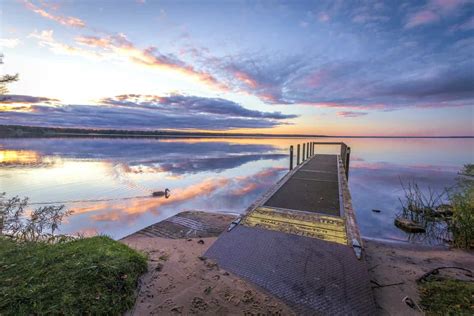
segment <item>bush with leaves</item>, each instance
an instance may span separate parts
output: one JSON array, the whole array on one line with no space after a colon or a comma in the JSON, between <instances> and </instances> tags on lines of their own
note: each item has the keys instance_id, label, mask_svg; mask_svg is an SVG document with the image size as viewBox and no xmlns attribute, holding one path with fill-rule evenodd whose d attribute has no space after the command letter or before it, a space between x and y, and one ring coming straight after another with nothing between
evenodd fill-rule
<instances>
[{"instance_id":1,"label":"bush with leaves","mask_svg":"<svg viewBox=\"0 0 474 316\"><path fill-rule=\"evenodd\" d=\"M0 234L5 234L20 240L29 241L53 241L57 240L56 232L64 217L68 216L73 212L66 209L64 205L50 205L37 208L32 210L28 210L28 198L21 199L17 196L7 199L5 197L5 193L0 195Z\"/></svg>"}]
</instances>

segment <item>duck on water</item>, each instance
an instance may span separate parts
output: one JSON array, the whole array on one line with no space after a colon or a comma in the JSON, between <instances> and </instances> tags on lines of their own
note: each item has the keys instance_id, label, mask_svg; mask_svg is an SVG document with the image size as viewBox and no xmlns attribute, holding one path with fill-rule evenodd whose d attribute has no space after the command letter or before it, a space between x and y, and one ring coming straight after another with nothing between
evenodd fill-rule
<instances>
[{"instance_id":1,"label":"duck on water","mask_svg":"<svg viewBox=\"0 0 474 316\"><path fill-rule=\"evenodd\" d=\"M152 194L153 197L161 197L165 196L163 197L168 198L170 197L170 191L167 187L164 191L154 191Z\"/></svg>"}]
</instances>

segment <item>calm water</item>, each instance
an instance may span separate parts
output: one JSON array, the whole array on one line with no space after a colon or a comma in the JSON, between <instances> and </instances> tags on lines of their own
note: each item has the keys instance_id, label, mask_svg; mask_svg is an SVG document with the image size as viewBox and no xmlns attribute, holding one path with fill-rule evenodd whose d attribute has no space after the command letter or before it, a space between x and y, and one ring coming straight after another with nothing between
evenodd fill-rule
<instances>
[{"instance_id":1,"label":"calm water","mask_svg":"<svg viewBox=\"0 0 474 316\"><path fill-rule=\"evenodd\" d=\"M65 203L74 213L61 228L64 233L80 232L87 235L100 233L119 238L182 211L189 210L240 213L288 171L288 146L311 140L299 139L168 139L164 140L146 139L68 139L0 139L0 192L5 191L9 195L29 196L31 203L74 201ZM474 161L474 139L337 139L346 142L352 149L350 176L350 184L353 201L361 231L365 237L404 240L408 237L393 226L393 218L400 208L398 198L402 196L400 181L416 180L420 185L440 190L444 187L452 185L457 172L463 165ZM170 188L171 198L149 198L150 192ZM336 147L328 148L316 148L317 152L335 152ZM371 209L380 209L382 213L374 213ZM334 139L322 139L318 141L337 141Z\"/></svg>"}]
</instances>

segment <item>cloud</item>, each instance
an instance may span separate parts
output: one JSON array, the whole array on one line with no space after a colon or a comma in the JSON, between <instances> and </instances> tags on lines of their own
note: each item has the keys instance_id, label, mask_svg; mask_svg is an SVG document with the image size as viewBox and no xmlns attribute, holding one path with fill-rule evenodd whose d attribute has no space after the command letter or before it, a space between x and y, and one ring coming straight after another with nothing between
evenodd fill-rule
<instances>
[{"instance_id":1,"label":"cloud","mask_svg":"<svg viewBox=\"0 0 474 316\"><path fill-rule=\"evenodd\" d=\"M298 115L284 114L280 112L265 112L247 109L240 105L232 101L219 98L207 98L194 96L174 95L162 97L163 96L130 94L128 95L122 95L112 98L103 98L100 102L104 104L137 108L139 107L149 109L153 109L168 112L167 111L194 114L200 114L223 115L227 117L234 117L257 118L272 119L279 120L296 118Z\"/></svg>"},{"instance_id":2,"label":"cloud","mask_svg":"<svg viewBox=\"0 0 474 316\"><path fill-rule=\"evenodd\" d=\"M437 8L442 12L444 12L448 13L458 9L469 1L465 0L431 0L431 5Z\"/></svg>"},{"instance_id":3,"label":"cloud","mask_svg":"<svg viewBox=\"0 0 474 316\"><path fill-rule=\"evenodd\" d=\"M283 87L287 85L301 74L301 70L306 66L306 59L299 56L271 58L267 56L258 56L246 57L242 56L239 59L229 58L229 60L222 60L219 68L223 69L222 76L233 86L257 96L267 103L291 103L285 97Z\"/></svg>"},{"instance_id":4,"label":"cloud","mask_svg":"<svg viewBox=\"0 0 474 316\"><path fill-rule=\"evenodd\" d=\"M256 96L264 103L338 108L341 112L384 111L413 107L441 107L468 106L473 104L473 98L468 88L472 83L472 77L466 74L466 69L472 69L472 44L468 44L467 32L460 32L453 37L452 31L441 33L436 29L420 27L440 21L449 30L469 30L472 26L472 17L468 16L467 1L433 0L421 5L410 3L400 5L396 3L356 4L336 1L332 4L307 7L303 13L288 24L304 21L331 20L310 33L284 37L282 43L297 43L298 49L292 49L291 45L271 46L261 49L252 44L244 49L230 53L228 49L216 49L210 41L207 48L193 47L191 32L184 47L165 47L171 51L136 42L123 34L89 30L95 33L77 36L70 42L63 43L53 38L52 31L35 32L32 36L38 39L41 45L59 53L106 59L117 59L160 70L176 72L206 85L216 92L232 92ZM172 105L180 108L187 113L222 115L239 118L276 120L293 118L291 116L272 112L261 112L243 108L217 98L204 100L182 96L159 97L155 99L141 95L138 100L111 98L102 101L110 106L147 110L159 109L161 113L167 113ZM198 45L207 45L205 41Z\"/></svg>"},{"instance_id":5,"label":"cloud","mask_svg":"<svg viewBox=\"0 0 474 316\"><path fill-rule=\"evenodd\" d=\"M459 30L463 31L467 31L474 30L474 16L472 16L465 21L464 22L457 25L454 25L451 29L454 31Z\"/></svg>"},{"instance_id":6,"label":"cloud","mask_svg":"<svg viewBox=\"0 0 474 316\"><path fill-rule=\"evenodd\" d=\"M467 105L472 104L474 97L474 74L470 68L454 68L452 69L439 70L428 76L423 76L411 79L399 80L378 86L380 95L387 95L392 97L412 99L419 105L426 106L433 102L460 101L462 105ZM467 100L464 102L461 100Z\"/></svg>"},{"instance_id":7,"label":"cloud","mask_svg":"<svg viewBox=\"0 0 474 316\"><path fill-rule=\"evenodd\" d=\"M349 117L353 118L354 117L358 117L363 116L368 114L367 112L363 112L347 111L339 111L341 112L337 112L336 115L342 117Z\"/></svg>"},{"instance_id":8,"label":"cloud","mask_svg":"<svg viewBox=\"0 0 474 316\"><path fill-rule=\"evenodd\" d=\"M454 46L440 56L433 54L421 64L417 61L425 55L423 51L407 56L400 47L400 56L391 51L391 56L379 56L375 59L351 61L352 60L326 61L308 56L280 59L243 58L239 61L234 58L230 64L222 68L234 73L242 73L246 76L232 76L233 80L246 79L235 83L245 92L256 95L263 101L270 104L297 104L321 107L339 108L347 110L391 110L409 107L447 107L472 105L474 101L474 76L472 72L472 63L463 52L469 50L465 47L456 48ZM386 59L398 59L395 63L388 63Z\"/></svg>"},{"instance_id":9,"label":"cloud","mask_svg":"<svg viewBox=\"0 0 474 316\"><path fill-rule=\"evenodd\" d=\"M41 6L47 6L42 2L39 7L31 1L25 0L23 2L26 8L45 18L55 21L62 25L78 28L83 28L87 25L84 21L76 17L56 15L52 13L47 11L43 8Z\"/></svg>"},{"instance_id":10,"label":"cloud","mask_svg":"<svg viewBox=\"0 0 474 316\"><path fill-rule=\"evenodd\" d=\"M318 14L318 20L321 22L326 22L330 21L330 17L327 13L323 12L320 12L322 13Z\"/></svg>"},{"instance_id":11,"label":"cloud","mask_svg":"<svg viewBox=\"0 0 474 316\"><path fill-rule=\"evenodd\" d=\"M199 69L183 61L172 54L162 54L156 47L152 46L142 49L137 47L122 33L105 36L77 36L75 39L75 46L63 43L54 39L53 34L53 30L44 30L40 32L36 31L30 34L30 37L35 38L39 41L40 46L47 47L56 53L62 54L82 56L91 58L110 59L123 59L138 65L162 70L175 72L221 91L228 91L229 87L210 73Z\"/></svg>"},{"instance_id":12,"label":"cloud","mask_svg":"<svg viewBox=\"0 0 474 316\"><path fill-rule=\"evenodd\" d=\"M20 40L15 38L0 38L0 47L7 48L15 48L20 42Z\"/></svg>"},{"instance_id":13,"label":"cloud","mask_svg":"<svg viewBox=\"0 0 474 316\"><path fill-rule=\"evenodd\" d=\"M469 2L465 0L431 0L423 7L419 10L411 14L408 19L405 25L405 28L411 28L415 27L434 23L440 21L442 17L448 16L453 14L457 11L464 5Z\"/></svg>"},{"instance_id":14,"label":"cloud","mask_svg":"<svg viewBox=\"0 0 474 316\"><path fill-rule=\"evenodd\" d=\"M103 105L65 105L59 106L29 105L29 111L18 112L13 110L3 111L0 122L4 124L11 124L45 126L126 129L139 129L143 130L158 129L189 129L222 130L245 128L268 128L288 124L285 120L296 116L294 115L286 115L279 112L264 112L247 109L229 100L176 95L167 97L148 96L148 101L136 101L136 95L123 95L116 98L107 98L102 100ZM28 100L27 95L17 99ZM33 97L28 97L33 101L39 100Z\"/></svg>"},{"instance_id":15,"label":"cloud","mask_svg":"<svg viewBox=\"0 0 474 316\"><path fill-rule=\"evenodd\" d=\"M40 97L24 95L3 95L1 96L0 97L0 104L17 104L15 103L24 104L36 104L40 103L45 104L52 104L60 102L58 101L60 100L46 97Z\"/></svg>"},{"instance_id":16,"label":"cloud","mask_svg":"<svg viewBox=\"0 0 474 316\"><path fill-rule=\"evenodd\" d=\"M410 17L407 22L405 26L407 28L412 28L421 25L428 24L439 21L440 20L440 16L431 10L423 10L418 12L417 12Z\"/></svg>"},{"instance_id":17,"label":"cloud","mask_svg":"<svg viewBox=\"0 0 474 316\"><path fill-rule=\"evenodd\" d=\"M177 72L211 86L220 90L228 90L228 87L223 84L209 73L199 70L179 59L176 56L169 54L168 55L160 53L156 47L150 46L144 49L137 48L124 34L116 34L103 37L95 36L78 36L75 40L77 44L101 50L102 52L112 56L125 58L134 63L144 66Z\"/></svg>"},{"instance_id":18,"label":"cloud","mask_svg":"<svg viewBox=\"0 0 474 316\"><path fill-rule=\"evenodd\" d=\"M40 46L48 48L55 53L62 54L77 56L81 56L89 58L103 58L104 56L95 51L87 50L81 49L83 48L76 47L56 41L54 38L53 30L44 30L40 32L35 31L30 34L29 37L37 39Z\"/></svg>"}]
</instances>

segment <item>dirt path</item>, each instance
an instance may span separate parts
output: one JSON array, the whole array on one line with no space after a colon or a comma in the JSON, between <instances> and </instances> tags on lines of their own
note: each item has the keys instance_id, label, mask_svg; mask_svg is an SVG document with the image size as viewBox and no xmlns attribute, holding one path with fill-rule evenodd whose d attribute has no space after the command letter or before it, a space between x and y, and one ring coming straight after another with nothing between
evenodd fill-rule
<instances>
[{"instance_id":1,"label":"dirt path","mask_svg":"<svg viewBox=\"0 0 474 316\"><path fill-rule=\"evenodd\" d=\"M222 270L213 262L201 256L217 238L170 239L135 235L128 237L121 241L133 248L149 254L149 272L143 277L136 305L130 314L135 315L177 315L181 314L214 315L293 315L293 313L286 305L247 282Z\"/></svg>"},{"instance_id":2,"label":"dirt path","mask_svg":"<svg viewBox=\"0 0 474 316\"><path fill-rule=\"evenodd\" d=\"M468 269L473 269L474 265L474 253L455 249L451 250L445 248L437 247L419 246L410 244L390 243L386 243L365 240L366 254L369 271L373 284L373 290L378 309L380 315L423 315L420 311L408 307L402 300L407 296L417 303L419 302L419 295L416 280L425 273L438 267L447 266L451 266L462 267ZM460 278L464 277L463 273L455 270L446 271L442 273L451 273L453 277ZM390 285L390 284L402 283L397 285Z\"/></svg>"}]
</instances>

